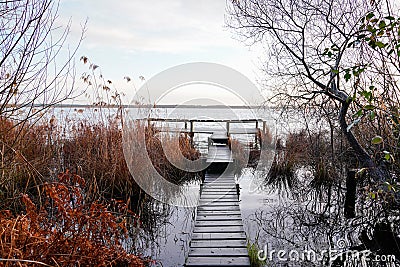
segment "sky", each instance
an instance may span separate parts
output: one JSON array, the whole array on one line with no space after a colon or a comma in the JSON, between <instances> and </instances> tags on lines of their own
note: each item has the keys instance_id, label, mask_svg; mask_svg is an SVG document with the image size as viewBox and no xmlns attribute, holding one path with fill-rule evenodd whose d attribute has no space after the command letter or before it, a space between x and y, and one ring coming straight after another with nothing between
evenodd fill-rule
<instances>
[{"instance_id":1,"label":"sky","mask_svg":"<svg viewBox=\"0 0 400 267\"><path fill-rule=\"evenodd\" d=\"M125 101L130 101L139 87L147 80L162 71L177 65L194 62L209 62L222 64L241 72L257 85L261 77L259 69L260 59L256 48L247 46L242 42L238 40L234 31L226 27L226 0L204 0L200 1L186 0L120 0L116 1L104 0L60 0L58 24L65 25L71 20L71 30L68 41L72 48L76 43L82 31L82 26L87 20L85 37L76 55L77 77L88 70L88 66L79 61L80 56L86 56L93 63L101 67L97 71L101 71L104 78L112 81L114 86L126 94ZM213 93L229 104L240 104L221 89L214 88ZM160 102L164 104L172 104L186 101L175 94L174 97L166 97ZM123 79L126 75L132 79L129 84ZM194 89L189 87L186 92L189 97ZM77 87L84 88L81 83L77 83ZM210 87L204 93L210 94ZM80 98L82 103L88 99Z\"/></svg>"}]
</instances>

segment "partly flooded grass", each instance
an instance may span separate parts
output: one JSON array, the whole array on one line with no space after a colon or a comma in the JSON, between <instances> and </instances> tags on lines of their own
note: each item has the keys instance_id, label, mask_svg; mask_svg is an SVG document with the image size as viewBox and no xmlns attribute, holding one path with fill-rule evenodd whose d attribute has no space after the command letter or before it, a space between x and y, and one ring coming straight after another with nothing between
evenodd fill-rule
<instances>
[{"instance_id":1,"label":"partly flooded grass","mask_svg":"<svg viewBox=\"0 0 400 267\"><path fill-rule=\"evenodd\" d=\"M71 125L57 125L55 120L46 121L32 125L28 123L18 125L14 122L0 117L1 158L0 195L0 204L1 216L0 220L1 234L0 258L14 262L21 260L39 261L45 264L56 264L67 265L71 262L78 262L86 266L86 261L96 257L100 261L99 265L117 265L122 263L128 267L131 261L137 267L143 258L147 255L152 257L153 253L145 253L140 257L135 257L155 245L161 228L170 223L170 208L156 202L137 185L126 164L123 151L122 132L117 120L111 120L106 123L91 123L87 121L76 121ZM146 137L146 156L151 159L154 167L163 177L173 183L180 184L201 178L201 173L188 173L176 167L169 162L163 151L173 142L177 142L179 151L174 151L190 160L197 159L200 155L190 144L185 136L169 136L161 143L162 136L150 126L139 124L134 130L143 132ZM101 228L95 235L90 233L92 225L99 223ZM79 247L85 243L89 250L84 250ZM67 181L59 179L66 176L72 178ZM19 230L9 228L13 223ZM32 237L26 240L28 232Z\"/></svg>"}]
</instances>

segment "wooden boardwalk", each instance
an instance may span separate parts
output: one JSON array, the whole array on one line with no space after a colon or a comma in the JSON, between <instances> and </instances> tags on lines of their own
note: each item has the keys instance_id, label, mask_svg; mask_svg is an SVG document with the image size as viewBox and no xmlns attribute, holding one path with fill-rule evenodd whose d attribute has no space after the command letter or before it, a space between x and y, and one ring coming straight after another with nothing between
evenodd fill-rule
<instances>
[{"instance_id":1,"label":"wooden boardwalk","mask_svg":"<svg viewBox=\"0 0 400 267\"><path fill-rule=\"evenodd\" d=\"M200 203L197 209L197 214L188 256L185 266L250 266L246 242L246 236L244 231L238 199L238 195L235 181L234 174L226 171L224 174L207 172L203 183L201 189ZM233 161L231 153L227 144L227 137L223 138L220 134L214 134L211 138L220 144L210 143L207 161L212 164L228 164Z\"/></svg>"}]
</instances>

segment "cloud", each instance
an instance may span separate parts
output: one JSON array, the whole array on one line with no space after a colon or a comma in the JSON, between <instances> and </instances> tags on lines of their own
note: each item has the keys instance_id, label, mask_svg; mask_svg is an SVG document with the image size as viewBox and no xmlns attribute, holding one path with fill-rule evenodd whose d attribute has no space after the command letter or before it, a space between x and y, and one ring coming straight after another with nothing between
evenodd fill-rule
<instances>
[{"instance_id":1,"label":"cloud","mask_svg":"<svg viewBox=\"0 0 400 267\"><path fill-rule=\"evenodd\" d=\"M183 51L198 51L212 47L230 47L234 41L230 39L230 33L224 29L224 20L225 2L212 0L195 1L173 0L168 1L162 0L145 1L139 0L128 0L112 1L106 0L90 1L62 0L60 8L61 19L66 21L71 17L74 22L73 32L81 30L76 25L76 20L81 22L88 18L88 24L86 37L84 45L90 48L103 47L115 47L132 51L142 51L176 53Z\"/></svg>"}]
</instances>

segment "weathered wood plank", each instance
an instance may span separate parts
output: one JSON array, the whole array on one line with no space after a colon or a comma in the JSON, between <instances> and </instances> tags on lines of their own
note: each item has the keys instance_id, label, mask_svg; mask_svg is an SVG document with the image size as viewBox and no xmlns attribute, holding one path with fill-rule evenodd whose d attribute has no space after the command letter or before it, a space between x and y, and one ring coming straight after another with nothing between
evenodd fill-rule
<instances>
[{"instance_id":1,"label":"weathered wood plank","mask_svg":"<svg viewBox=\"0 0 400 267\"><path fill-rule=\"evenodd\" d=\"M223 233L228 232L233 233L242 232L244 231L243 226L239 225L233 225L231 226L195 226L194 231L196 233Z\"/></svg>"},{"instance_id":2,"label":"weathered wood plank","mask_svg":"<svg viewBox=\"0 0 400 267\"><path fill-rule=\"evenodd\" d=\"M213 186L209 186L207 187L203 187L201 188L202 192L214 191L221 192L235 192L236 194L236 187L221 187Z\"/></svg>"},{"instance_id":3,"label":"weathered wood plank","mask_svg":"<svg viewBox=\"0 0 400 267\"><path fill-rule=\"evenodd\" d=\"M200 206L196 209L199 211L240 211L240 209L238 205L231 205L229 206Z\"/></svg>"},{"instance_id":4,"label":"weathered wood plank","mask_svg":"<svg viewBox=\"0 0 400 267\"><path fill-rule=\"evenodd\" d=\"M199 203L199 207L204 206L216 207L219 206L238 206L239 204L240 203L236 200L233 200L229 201L211 201L213 202L207 201L200 201Z\"/></svg>"},{"instance_id":5,"label":"weathered wood plank","mask_svg":"<svg viewBox=\"0 0 400 267\"><path fill-rule=\"evenodd\" d=\"M233 180L215 180L213 181L204 181L206 182L202 185L205 186L230 186L235 184L236 182Z\"/></svg>"},{"instance_id":6,"label":"weathered wood plank","mask_svg":"<svg viewBox=\"0 0 400 267\"><path fill-rule=\"evenodd\" d=\"M232 220L218 221L214 220L202 221L196 221L195 223L195 227L209 227L222 226L220 227L227 226L242 226L242 221L241 219L239 220Z\"/></svg>"},{"instance_id":7,"label":"weathered wood plank","mask_svg":"<svg viewBox=\"0 0 400 267\"><path fill-rule=\"evenodd\" d=\"M235 179L235 175L231 175L227 172L223 173L224 174L220 173L216 173L211 176L212 175L207 175L205 176L205 180L209 180L222 179Z\"/></svg>"},{"instance_id":8,"label":"weathered wood plank","mask_svg":"<svg viewBox=\"0 0 400 267\"><path fill-rule=\"evenodd\" d=\"M201 221L210 221L208 220L217 221L223 221L228 220L226 221L233 220L242 220L242 219L241 215L236 214L234 215L230 214L227 214L223 215L198 215L196 218L196 220Z\"/></svg>"},{"instance_id":9,"label":"weathered wood plank","mask_svg":"<svg viewBox=\"0 0 400 267\"><path fill-rule=\"evenodd\" d=\"M232 257L226 256L228 257L219 256L221 257L190 257L187 259L186 266L250 266L249 258L247 257Z\"/></svg>"},{"instance_id":10,"label":"weathered wood plank","mask_svg":"<svg viewBox=\"0 0 400 267\"><path fill-rule=\"evenodd\" d=\"M219 239L223 240L230 239L246 239L244 232L240 232L242 233L193 233L191 237L193 241L194 240L200 240Z\"/></svg>"},{"instance_id":11,"label":"weathered wood plank","mask_svg":"<svg viewBox=\"0 0 400 267\"><path fill-rule=\"evenodd\" d=\"M211 215L212 216L230 216L241 215L240 212L241 211L229 211L223 210L221 211L201 211L197 212L197 216L207 216L212 219Z\"/></svg>"},{"instance_id":12,"label":"weathered wood plank","mask_svg":"<svg viewBox=\"0 0 400 267\"><path fill-rule=\"evenodd\" d=\"M237 196L237 193L234 191L214 191L211 190L203 192L202 191L201 195L206 195L204 196L211 195L222 195L220 196L228 195L232 195Z\"/></svg>"},{"instance_id":13,"label":"weathered wood plank","mask_svg":"<svg viewBox=\"0 0 400 267\"><path fill-rule=\"evenodd\" d=\"M217 256L215 257L222 256L236 256L234 257L243 256L247 256L248 252L246 248L244 247L223 248L209 247L211 248L190 248L189 252L191 256Z\"/></svg>"},{"instance_id":14,"label":"weathered wood plank","mask_svg":"<svg viewBox=\"0 0 400 267\"><path fill-rule=\"evenodd\" d=\"M214 195L209 195L207 196L202 196L202 200L205 201L211 201L228 200L233 200L238 201L238 196L232 195L226 195L222 196Z\"/></svg>"},{"instance_id":15,"label":"weathered wood plank","mask_svg":"<svg viewBox=\"0 0 400 267\"><path fill-rule=\"evenodd\" d=\"M213 183L209 183L204 185L203 184L202 189L232 189L236 190L236 185L232 185L231 183L221 184Z\"/></svg>"},{"instance_id":16,"label":"weathered wood plank","mask_svg":"<svg viewBox=\"0 0 400 267\"><path fill-rule=\"evenodd\" d=\"M209 248L213 247L222 248L244 247L247 245L246 240L241 239L239 240L229 240L229 242L227 242L223 240L192 240L190 243L190 247L193 248Z\"/></svg>"}]
</instances>

